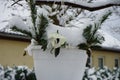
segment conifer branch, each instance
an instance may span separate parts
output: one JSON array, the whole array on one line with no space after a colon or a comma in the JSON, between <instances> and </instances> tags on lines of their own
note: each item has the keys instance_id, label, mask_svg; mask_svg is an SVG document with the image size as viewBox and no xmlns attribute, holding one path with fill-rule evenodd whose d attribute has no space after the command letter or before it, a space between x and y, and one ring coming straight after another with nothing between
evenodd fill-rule
<instances>
[{"instance_id":1,"label":"conifer branch","mask_svg":"<svg viewBox=\"0 0 120 80\"><path fill-rule=\"evenodd\" d=\"M20 32L27 35L28 36L32 38L32 36L31 32L24 30L20 29L15 26L14 25L11 29L14 31Z\"/></svg>"}]
</instances>

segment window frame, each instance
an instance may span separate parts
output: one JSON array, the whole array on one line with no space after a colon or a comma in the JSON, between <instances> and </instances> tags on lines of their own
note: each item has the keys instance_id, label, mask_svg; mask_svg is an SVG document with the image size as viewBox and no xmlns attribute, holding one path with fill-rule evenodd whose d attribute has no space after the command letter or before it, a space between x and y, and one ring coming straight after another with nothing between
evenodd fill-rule
<instances>
[{"instance_id":1,"label":"window frame","mask_svg":"<svg viewBox=\"0 0 120 80\"><path fill-rule=\"evenodd\" d=\"M114 61L114 67L120 67L120 58L115 58ZM116 65L116 61L117 59L117 63Z\"/></svg>"},{"instance_id":2,"label":"window frame","mask_svg":"<svg viewBox=\"0 0 120 80\"><path fill-rule=\"evenodd\" d=\"M99 68L103 68L105 64L105 57L98 57L98 66ZM101 61L100 62L100 60L101 60Z\"/></svg>"}]
</instances>

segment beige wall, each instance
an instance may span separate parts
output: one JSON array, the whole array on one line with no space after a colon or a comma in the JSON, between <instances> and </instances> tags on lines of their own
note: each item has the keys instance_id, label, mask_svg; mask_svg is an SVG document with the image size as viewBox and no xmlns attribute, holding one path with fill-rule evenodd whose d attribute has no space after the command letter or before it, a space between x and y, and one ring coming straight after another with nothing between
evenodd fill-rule
<instances>
[{"instance_id":1,"label":"beige wall","mask_svg":"<svg viewBox=\"0 0 120 80\"><path fill-rule=\"evenodd\" d=\"M29 42L25 42L21 41L10 40L0 39L0 64L7 66L8 64L8 66L19 65L26 65L30 67L31 69L33 66L33 62L32 57L28 56L30 55L24 56L23 57L24 49L25 48L26 48L28 44L29 46Z\"/></svg>"},{"instance_id":2,"label":"beige wall","mask_svg":"<svg viewBox=\"0 0 120 80\"><path fill-rule=\"evenodd\" d=\"M29 42L25 42L21 41L10 40L0 39L0 64L7 66L7 65L11 66L16 65L26 65L32 68L33 66L33 61L32 57L28 55L24 56L23 57L24 49L25 48L29 45ZM120 53L111 52L105 51L93 51L92 58L92 65L96 67L97 69L98 65L98 58L100 57L104 57L105 65L106 65L110 68L112 69L114 65L114 59L116 58L120 58Z\"/></svg>"},{"instance_id":3,"label":"beige wall","mask_svg":"<svg viewBox=\"0 0 120 80\"><path fill-rule=\"evenodd\" d=\"M93 51L92 56L92 65L96 67L97 69L98 65L98 58L100 57L104 57L104 65L110 68L111 69L113 69L115 63L114 62L115 57L116 58L120 58L120 53L111 52L107 51Z\"/></svg>"}]
</instances>

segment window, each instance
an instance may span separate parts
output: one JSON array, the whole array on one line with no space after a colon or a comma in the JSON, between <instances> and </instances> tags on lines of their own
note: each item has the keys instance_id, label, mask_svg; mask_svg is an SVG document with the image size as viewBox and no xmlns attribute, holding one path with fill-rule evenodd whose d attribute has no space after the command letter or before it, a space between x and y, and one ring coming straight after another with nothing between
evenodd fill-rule
<instances>
[{"instance_id":1,"label":"window","mask_svg":"<svg viewBox=\"0 0 120 80\"><path fill-rule=\"evenodd\" d=\"M115 61L115 67L119 67L119 58L117 58L113 61Z\"/></svg>"},{"instance_id":2,"label":"window","mask_svg":"<svg viewBox=\"0 0 120 80\"><path fill-rule=\"evenodd\" d=\"M104 66L104 59L105 58L102 57L98 58L98 66L99 68L103 68Z\"/></svg>"}]
</instances>

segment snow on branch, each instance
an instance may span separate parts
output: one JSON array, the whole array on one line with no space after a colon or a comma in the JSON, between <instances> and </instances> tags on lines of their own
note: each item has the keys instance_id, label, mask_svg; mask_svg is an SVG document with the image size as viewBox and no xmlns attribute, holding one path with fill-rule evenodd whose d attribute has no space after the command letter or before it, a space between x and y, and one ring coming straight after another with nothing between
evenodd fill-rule
<instances>
[{"instance_id":1,"label":"snow on branch","mask_svg":"<svg viewBox=\"0 0 120 80\"><path fill-rule=\"evenodd\" d=\"M90 3L82 1L78 1L78 0L77 1L71 0L36 0L36 4L38 5L43 4L55 4L53 3L60 4L68 5L78 8L80 8L91 11L94 11L106 8L113 6L120 6L120 0L110 0L99 2Z\"/></svg>"}]
</instances>

